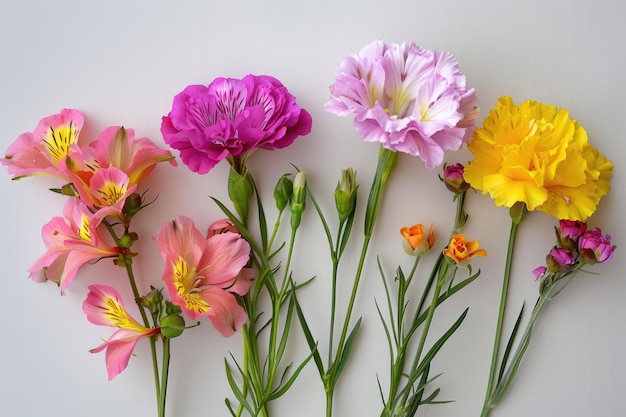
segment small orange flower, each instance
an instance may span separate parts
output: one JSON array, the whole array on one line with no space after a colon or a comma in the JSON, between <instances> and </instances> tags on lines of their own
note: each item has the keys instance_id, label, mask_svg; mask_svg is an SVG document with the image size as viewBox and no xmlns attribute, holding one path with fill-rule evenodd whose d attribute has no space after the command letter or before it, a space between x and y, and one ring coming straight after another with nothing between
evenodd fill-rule
<instances>
[{"instance_id":1,"label":"small orange flower","mask_svg":"<svg viewBox=\"0 0 626 417\"><path fill-rule=\"evenodd\" d=\"M466 241L464 234L457 234L452 236L449 246L442 253L454 261L459 265L466 261L468 261L475 256L486 256L487 252L483 249L479 249L479 241Z\"/></svg>"},{"instance_id":2,"label":"small orange flower","mask_svg":"<svg viewBox=\"0 0 626 417\"><path fill-rule=\"evenodd\" d=\"M400 233L406 239L403 242L403 247L408 254L414 256L421 256L429 252L434 245L435 240L434 231L434 227L431 223L431 226L427 236L423 224L416 224L410 227L404 227L400 229Z\"/></svg>"}]
</instances>

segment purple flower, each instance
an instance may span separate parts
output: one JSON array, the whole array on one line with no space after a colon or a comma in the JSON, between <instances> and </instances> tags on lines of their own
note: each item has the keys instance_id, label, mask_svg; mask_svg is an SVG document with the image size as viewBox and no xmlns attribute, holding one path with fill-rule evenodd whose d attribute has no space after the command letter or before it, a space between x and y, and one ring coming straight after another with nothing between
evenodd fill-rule
<instances>
[{"instance_id":1,"label":"purple flower","mask_svg":"<svg viewBox=\"0 0 626 417\"><path fill-rule=\"evenodd\" d=\"M547 267L545 266L539 266L532 271L535 277L535 280L538 280L542 278L547 272Z\"/></svg>"},{"instance_id":2,"label":"purple flower","mask_svg":"<svg viewBox=\"0 0 626 417\"><path fill-rule=\"evenodd\" d=\"M167 144L180 151L181 158L190 170L202 174L206 173L222 160L227 158L237 169L242 166L249 151L258 148L271 150L288 146L298 137L310 133L312 122L310 114L296 105L296 100L278 80L269 76L248 75L242 79L218 78L207 86L191 85L174 97L171 113L162 119L161 131Z\"/></svg>"},{"instance_id":3,"label":"purple flower","mask_svg":"<svg viewBox=\"0 0 626 417\"><path fill-rule=\"evenodd\" d=\"M411 42L397 44L375 41L361 50L359 54L345 58L340 62L335 83L330 87L331 99L325 106L326 110L338 116L355 113L354 125L357 131L366 142L379 142L387 149L421 157L429 170L442 163L445 150L457 150L468 141L475 128L474 121L479 116L474 89L467 89L465 76L459 71L458 64L453 55L447 52L429 51Z\"/></svg>"},{"instance_id":4,"label":"purple flower","mask_svg":"<svg viewBox=\"0 0 626 417\"><path fill-rule=\"evenodd\" d=\"M565 220L560 220L559 222L560 236L572 239L577 239L585 232L587 228L587 224L583 222L579 221Z\"/></svg>"},{"instance_id":5,"label":"purple flower","mask_svg":"<svg viewBox=\"0 0 626 417\"><path fill-rule=\"evenodd\" d=\"M469 189L470 185L465 181L463 176L464 172L464 167L461 163L457 163L453 165L448 165L444 164L444 174L442 178L440 175L440 178L444 183L449 190L454 193L462 193Z\"/></svg>"},{"instance_id":6,"label":"purple flower","mask_svg":"<svg viewBox=\"0 0 626 417\"><path fill-rule=\"evenodd\" d=\"M574 255L570 250L562 248L554 247L550 252L546 258L547 264L547 270L550 272L566 272L572 269L575 265L576 261Z\"/></svg>"},{"instance_id":7,"label":"purple flower","mask_svg":"<svg viewBox=\"0 0 626 417\"><path fill-rule=\"evenodd\" d=\"M580 221L564 220L560 220L558 229L556 227L557 243L559 247L574 251L578 249L578 241L580 237L587 229L587 224Z\"/></svg>"},{"instance_id":8,"label":"purple flower","mask_svg":"<svg viewBox=\"0 0 626 417\"><path fill-rule=\"evenodd\" d=\"M592 264L605 262L611 259L616 248L616 246L611 244L611 236L607 234L603 236L600 227L593 230L585 232L580 238L578 242L580 255L582 261L587 264Z\"/></svg>"}]
</instances>

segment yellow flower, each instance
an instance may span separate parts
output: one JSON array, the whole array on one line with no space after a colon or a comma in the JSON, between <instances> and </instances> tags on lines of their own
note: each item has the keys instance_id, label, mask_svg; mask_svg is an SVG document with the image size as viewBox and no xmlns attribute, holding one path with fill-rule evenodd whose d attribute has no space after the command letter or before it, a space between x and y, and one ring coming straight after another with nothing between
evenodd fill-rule
<instances>
[{"instance_id":1,"label":"yellow flower","mask_svg":"<svg viewBox=\"0 0 626 417\"><path fill-rule=\"evenodd\" d=\"M431 223L431 226L427 236L423 224L416 224L410 227L404 227L400 229L400 233L405 239L403 242L403 246L406 252L410 255L414 255L421 256L429 252L434 245L435 240L434 231L434 227Z\"/></svg>"},{"instance_id":2,"label":"yellow flower","mask_svg":"<svg viewBox=\"0 0 626 417\"><path fill-rule=\"evenodd\" d=\"M584 221L595 211L601 197L609 191L613 164L588 143L587 133L575 120L571 119L567 110L529 100L515 106L510 97L501 97L484 121L482 128L477 129L467 147L476 156L465 169L464 178L472 187L490 195L498 206L512 207L516 202L524 202L530 211L539 210L557 218Z\"/></svg>"},{"instance_id":3,"label":"yellow flower","mask_svg":"<svg viewBox=\"0 0 626 417\"><path fill-rule=\"evenodd\" d=\"M483 249L479 249L479 241L467 241L463 234L454 234L452 237L448 248L444 249L443 253L459 265L467 261L476 256L487 256L487 252Z\"/></svg>"}]
</instances>

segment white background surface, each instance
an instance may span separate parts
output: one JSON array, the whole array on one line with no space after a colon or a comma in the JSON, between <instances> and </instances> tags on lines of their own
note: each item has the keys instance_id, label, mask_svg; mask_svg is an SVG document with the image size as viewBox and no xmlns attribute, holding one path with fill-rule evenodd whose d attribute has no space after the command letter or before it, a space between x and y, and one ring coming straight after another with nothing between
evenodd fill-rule
<instances>
[{"instance_id":1,"label":"white background surface","mask_svg":"<svg viewBox=\"0 0 626 417\"><path fill-rule=\"evenodd\" d=\"M94 137L108 125L124 125L164 146L159 130L161 117L170 110L172 97L189 84L208 83L217 76L241 77L249 73L273 75L282 81L314 117L313 133L283 151L255 153L250 166L268 196L276 178L293 163L308 171L311 185L328 210L341 167L352 166L358 170L363 204L374 171L377 146L360 141L349 118L338 118L322 111L339 60L378 38L391 42L411 40L430 49L445 49L455 54L469 82L477 91L483 118L500 95L511 95L517 103L530 98L564 107L587 129L591 142L615 163L612 189L588 223L610 233L619 248L613 261L594 269L600 276L580 276L545 310L515 386L492 417L624 416L626 324L624 241L624 134L626 127L624 92L624 3L616 1L394 1L299 2L123 1L91 2L60 0L6 2L0 15L0 147L3 151L22 132L31 131L40 119L65 107L80 108L87 118L83 134ZM80 309L89 283L117 283L125 289L124 276L107 261L84 269L63 298L53 284L38 285L26 279L28 268L44 250L40 227L61 211L64 200L45 189L58 184L44 178L12 182L6 174L0 177L3 302L0 316L0 415L8 417L59 416L151 416L156 415L147 343L139 344L127 370L108 383L103 356L87 353L112 331L89 323ZM375 375L387 376L387 352L382 329L374 307L374 296L382 301L382 285L372 256L379 253L389 271L412 262L401 250L398 228L406 224L435 222L441 237L448 234L453 215L450 195L418 159L402 156L388 190L355 312L365 317L359 346L337 390L336 417L378 416L381 409ZM423 409L421 416L479 416L486 383L509 226L507 210L496 207L488 197L473 193L466 204L471 217L465 232L488 250L490 256L475 263L484 271L480 278L443 308L435 318L434 335L446 328L466 306L471 306L467 320L435 362L443 397L457 402ZM225 199L227 164L223 163L205 177L193 174L184 167L160 166L146 186L160 197L135 223L140 237L137 271L143 288L159 284L163 264L151 240L160 225L181 213L192 217L202 229L222 215L208 196ZM170 417L227 416L223 398L232 397L224 377L223 358L230 352L239 355L240 335L224 340L207 322L174 341L168 412ZM317 218L310 210L295 254L301 280L315 274L319 278L300 295L316 335L326 349L330 264ZM530 275L552 245L554 220L541 213L532 213L522 227L511 287L511 306L534 302L537 286ZM312 364L285 397L273 405L274 416L322 416L325 394ZM298 328L294 328L291 355L297 361L307 353ZM466 161L470 155L464 150L447 156L448 162Z\"/></svg>"}]
</instances>

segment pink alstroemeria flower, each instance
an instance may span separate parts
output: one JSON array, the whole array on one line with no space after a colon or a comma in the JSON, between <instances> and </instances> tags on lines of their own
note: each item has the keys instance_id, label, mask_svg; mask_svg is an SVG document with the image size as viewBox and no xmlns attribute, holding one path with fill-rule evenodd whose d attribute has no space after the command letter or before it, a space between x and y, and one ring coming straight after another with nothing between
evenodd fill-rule
<instances>
[{"instance_id":1,"label":"pink alstroemeria flower","mask_svg":"<svg viewBox=\"0 0 626 417\"><path fill-rule=\"evenodd\" d=\"M245 311L238 303L233 293L244 295L249 290L251 277L244 267L249 260L250 246L239 234L230 232L219 233L206 238L198 231L192 219L179 215L174 221L167 223L160 228L156 243L166 264L163 277L171 297L172 302L177 305L193 320L206 316L210 318L215 328L224 336L230 336L246 322L247 318Z\"/></svg>"},{"instance_id":2,"label":"pink alstroemeria flower","mask_svg":"<svg viewBox=\"0 0 626 417\"><path fill-rule=\"evenodd\" d=\"M23 133L10 145L5 154L5 158L0 159L0 163L8 167L8 173L12 175L14 180L27 176L38 175L48 175L66 178L58 169L63 166L65 158L71 150L79 151L79 134L84 122L84 117L80 111L72 109L63 109L60 113L43 118L38 124L33 132Z\"/></svg>"},{"instance_id":3,"label":"pink alstroemeria flower","mask_svg":"<svg viewBox=\"0 0 626 417\"><path fill-rule=\"evenodd\" d=\"M106 349L105 358L109 381L111 380L127 367L130 357L138 340L150 337L159 333L161 328L148 328L142 325L130 316L126 310L120 294L113 287L102 285L90 285L88 294L82 308L89 321L94 324L118 328L106 342L90 351L92 353L97 353Z\"/></svg>"},{"instance_id":4,"label":"pink alstroemeria flower","mask_svg":"<svg viewBox=\"0 0 626 417\"><path fill-rule=\"evenodd\" d=\"M80 268L85 264L109 257L117 257L122 249L110 246L101 236L97 228L97 224L88 208L76 198L70 198L66 204L63 211L64 217L56 217L42 227L42 237L47 250L29 269L30 278L37 282L52 281L58 284L62 292L68 288Z\"/></svg>"},{"instance_id":5,"label":"pink alstroemeria flower","mask_svg":"<svg viewBox=\"0 0 626 417\"><path fill-rule=\"evenodd\" d=\"M102 131L97 139L88 146L93 149L93 155L99 168L117 167L129 177L129 187L142 182L155 168L157 163L168 161L174 166L178 165L170 151L160 149L149 139L145 137L136 139L134 130L116 126L111 126Z\"/></svg>"},{"instance_id":6,"label":"pink alstroemeria flower","mask_svg":"<svg viewBox=\"0 0 626 417\"><path fill-rule=\"evenodd\" d=\"M465 76L459 71L458 64L453 55L447 52L429 51L411 42L399 44L388 43L378 40L366 46L359 54L345 58L340 62L335 83L330 87L331 99L325 106L325 110L339 116L355 113L354 125L357 131L366 142L379 142L388 149L420 157L429 170L441 164L446 150L458 150L468 141L475 128L474 122L479 113L474 89L467 89Z\"/></svg>"},{"instance_id":7,"label":"pink alstroemeria flower","mask_svg":"<svg viewBox=\"0 0 626 417\"><path fill-rule=\"evenodd\" d=\"M307 135L311 130L312 120L309 112L297 106L295 98L280 81L270 76L247 75L243 79L217 78L209 86L197 85L190 85L174 98L171 112L162 119L161 129L165 142L173 148L179 150L182 161L194 172L205 174L223 159L227 159L239 170L245 163L245 159L250 151L257 148L270 150L287 147L299 136Z\"/></svg>"}]
</instances>

